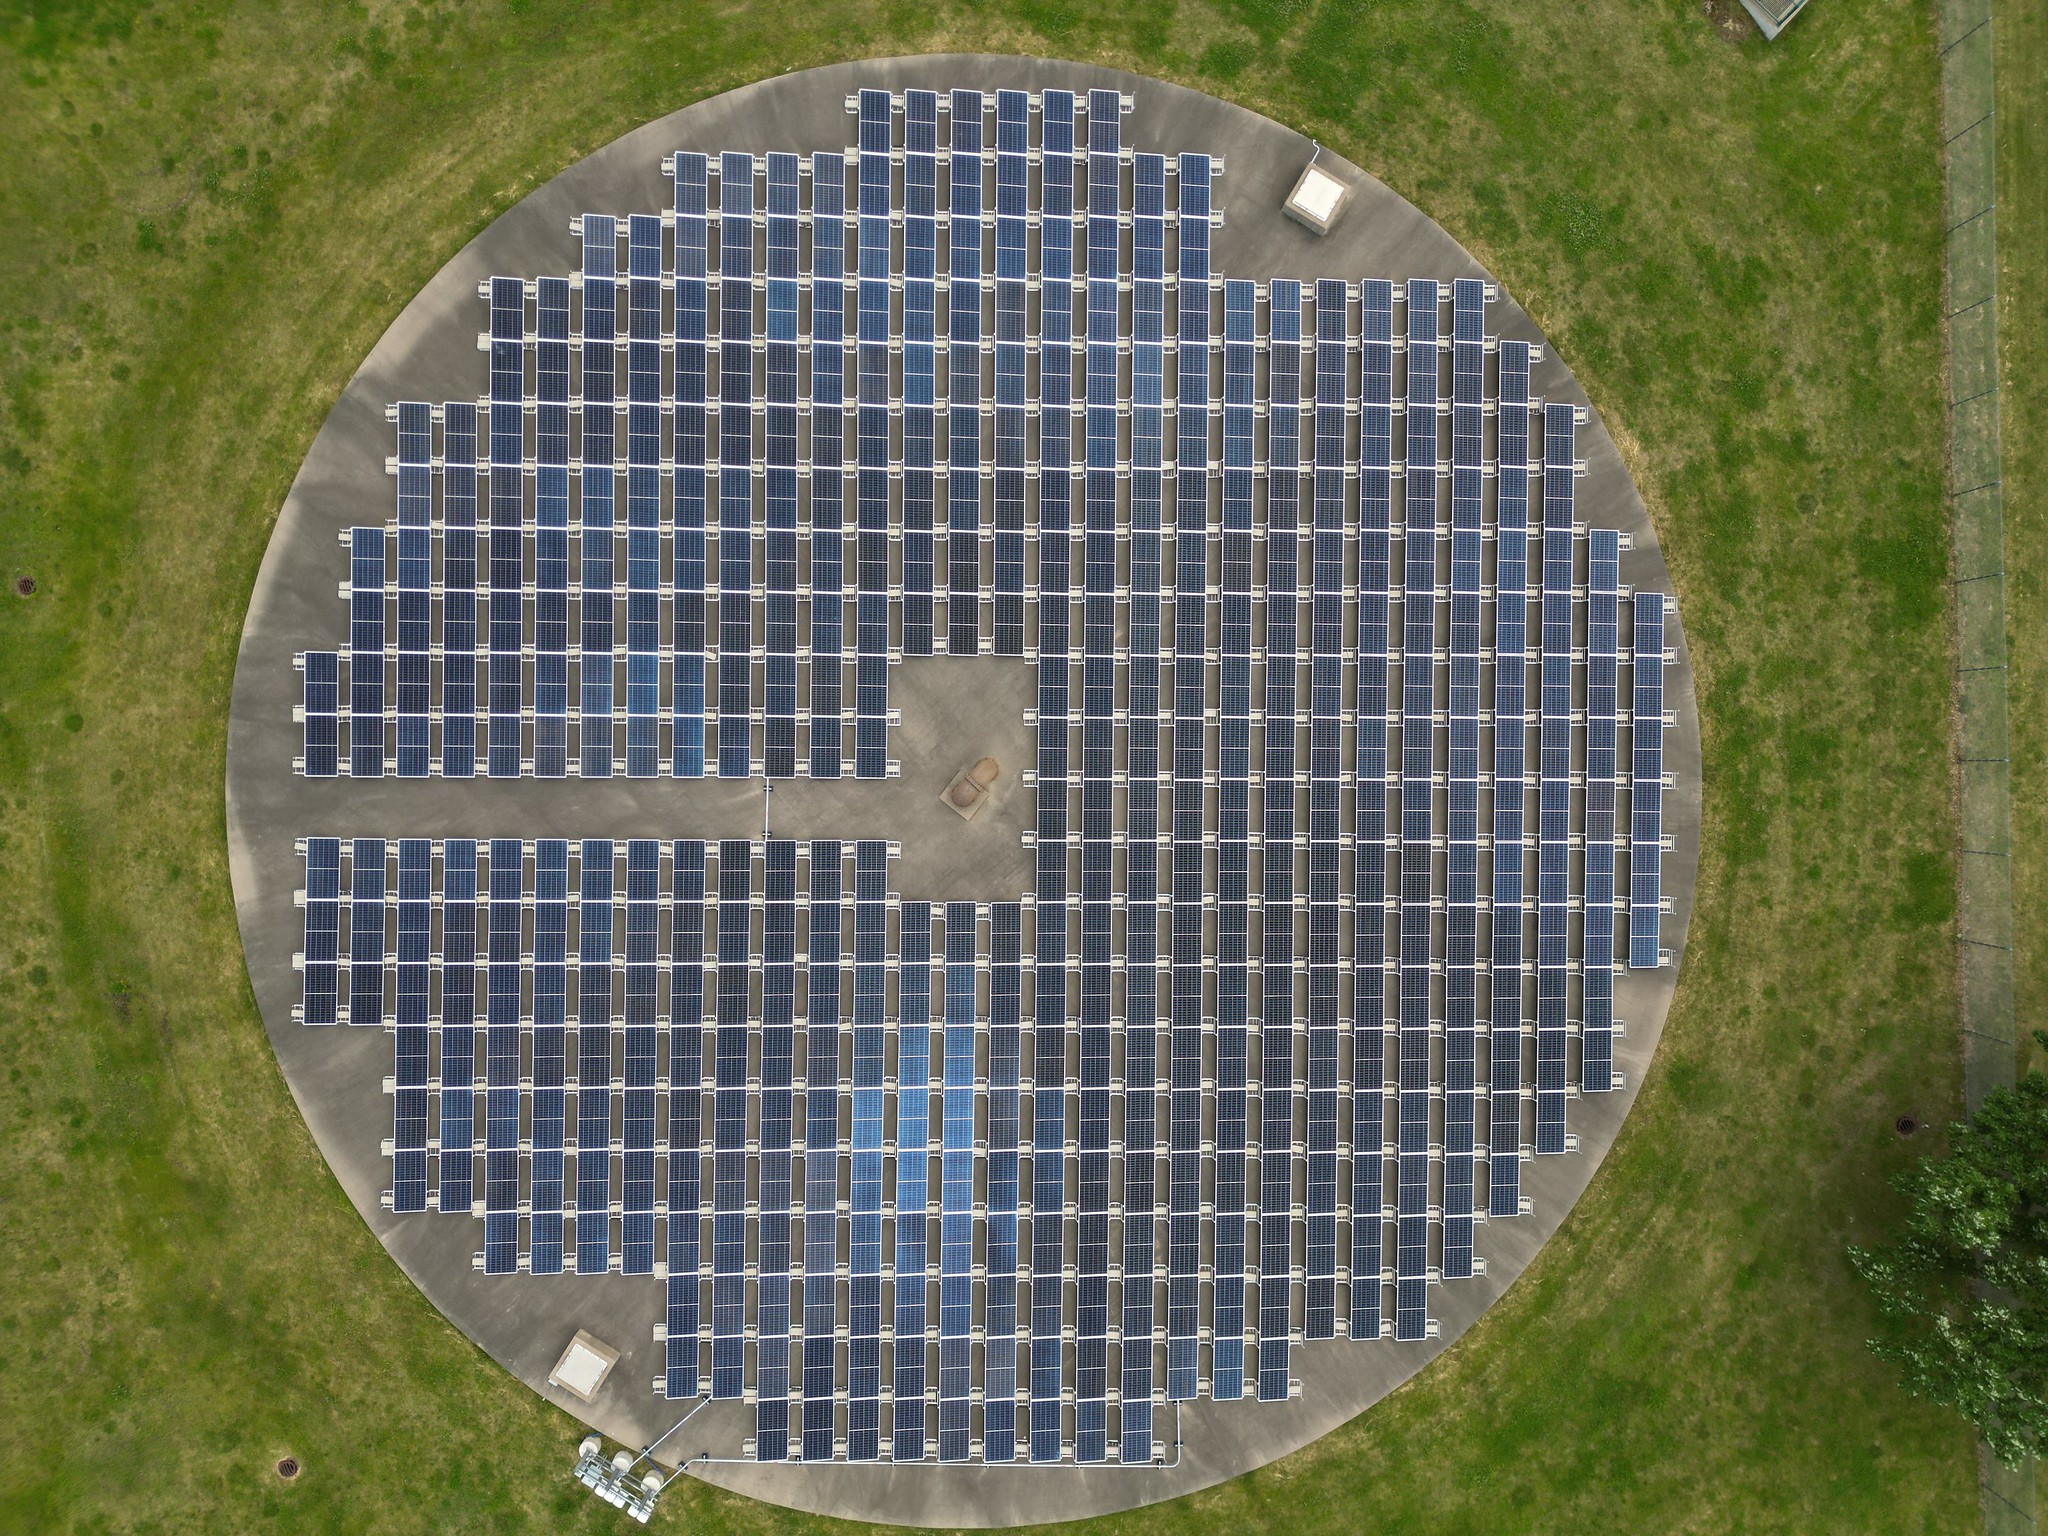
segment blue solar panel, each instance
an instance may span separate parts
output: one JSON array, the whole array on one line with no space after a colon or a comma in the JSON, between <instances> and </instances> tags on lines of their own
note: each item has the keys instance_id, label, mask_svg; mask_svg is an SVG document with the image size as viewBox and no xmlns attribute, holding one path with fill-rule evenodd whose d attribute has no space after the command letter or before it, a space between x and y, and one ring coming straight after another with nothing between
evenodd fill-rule
<instances>
[{"instance_id":1,"label":"blue solar panel","mask_svg":"<svg viewBox=\"0 0 2048 1536\"><path fill-rule=\"evenodd\" d=\"M842 908L842 846L834 840L809 845L809 922L807 939L803 1161L802 1401L801 1456L806 1461L830 1460L834 1453L835 1405L839 1375L835 1367L837 1300L836 1270L840 1233L837 1208L841 1164L838 1152L841 972Z\"/></svg>"},{"instance_id":2,"label":"blue solar panel","mask_svg":"<svg viewBox=\"0 0 2048 1536\"><path fill-rule=\"evenodd\" d=\"M1377 1339L1382 1330L1386 1015L1387 796L1392 493L1391 477L1393 286L1382 279L1360 283L1360 354L1359 583L1357 649L1352 1078L1351 1303L1348 1332L1353 1339Z\"/></svg>"},{"instance_id":3,"label":"blue solar panel","mask_svg":"<svg viewBox=\"0 0 2048 1536\"><path fill-rule=\"evenodd\" d=\"M623 985L624 1008L620 1186L622 1274L650 1274L654 1270L658 1018L660 985L659 947L659 843L640 839L627 842Z\"/></svg>"},{"instance_id":4,"label":"blue solar panel","mask_svg":"<svg viewBox=\"0 0 2048 1536\"><path fill-rule=\"evenodd\" d=\"M536 402L534 520L534 776L559 779L567 773L568 709L570 368L570 284L564 277L543 277L536 283Z\"/></svg>"},{"instance_id":5,"label":"blue solar panel","mask_svg":"<svg viewBox=\"0 0 2048 1536\"><path fill-rule=\"evenodd\" d=\"M811 433L810 514L810 690L809 777L823 779L840 777L843 761L844 549L843 545L845 478L843 469L845 256L845 168L843 155L817 154L812 163Z\"/></svg>"},{"instance_id":6,"label":"blue solar panel","mask_svg":"<svg viewBox=\"0 0 2048 1536\"><path fill-rule=\"evenodd\" d=\"M1026 635L1027 316L1029 197L1029 97L1019 90L997 92L995 249L994 422L995 455L992 476L993 648L998 655L1023 655Z\"/></svg>"},{"instance_id":7,"label":"blue solar panel","mask_svg":"<svg viewBox=\"0 0 2048 1536\"><path fill-rule=\"evenodd\" d=\"M983 1458L992 1464L1016 1459L1017 1297L1020 1187L1020 1086L1022 1029L1021 906L1011 901L990 908L987 1139L987 1198L985 1336L983 1403Z\"/></svg>"},{"instance_id":8,"label":"blue solar panel","mask_svg":"<svg viewBox=\"0 0 2048 1536\"><path fill-rule=\"evenodd\" d=\"M1399 945L1398 1084L1395 1339L1405 1341L1425 1338L1429 1233L1430 1003L1432 782L1434 769L1436 532L1437 514L1438 285L1430 280L1411 280L1407 286L1408 395L1404 490L1403 654Z\"/></svg>"},{"instance_id":9,"label":"blue solar panel","mask_svg":"<svg viewBox=\"0 0 2048 1536\"><path fill-rule=\"evenodd\" d=\"M1615 959L1615 820L1618 682L1619 537L1614 529L1595 528L1589 533L1587 637L1583 927L1581 977L1582 1088L1589 1092L1611 1091L1616 1085L1613 1058L1613 979Z\"/></svg>"},{"instance_id":10,"label":"blue solar panel","mask_svg":"<svg viewBox=\"0 0 2048 1536\"><path fill-rule=\"evenodd\" d=\"M476 410L474 403L448 402L443 408L441 635L442 664L440 773L445 777L470 777L474 772L477 521Z\"/></svg>"},{"instance_id":11,"label":"blue solar panel","mask_svg":"<svg viewBox=\"0 0 2048 1536\"><path fill-rule=\"evenodd\" d=\"M1526 784L1526 667L1527 663L1529 428L1529 344L1503 339L1499 352L1496 626L1494 684L1495 748L1489 1052L1490 1056L1489 1217L1510 1217L1520 1212L1519 1176L1522 1144L1523 933L1526 910L1523 849Z\"/></svg>"},{"instance_id":12,"label":"blue solar panel","mask_svg":"<svg viewBox=\"0 0 2048 1536\"><path fill-rule=\"evenodd\" d=\"M671 772L677 777L700 778L706 771L705 738L707 615L706 519L709 460L709 166L704 155L677 153L672 162L675 190L674 341L673 490L674 506L672 740ZM589 287L586 277L586 318Z\"/></svg>"},{"instance_id":13,"label":"blue solar panel","mask_svg":"<svg viewBox=\"0 0 2048 1536\"><path fill-rule=\"evenodd\" d=\"M493 277L489 283L490 389L488 409L488 574L487 767L490 777L518 777L523 770L522 741L525 539L524 361L526 328L524 284L516 278Z\"/></svg>"},{"instance_id":14,"label":"blue solar panel","mask_svg":"<svg viewBox=\"0 0 2048 1536\"><path fill-rule=\"evenodd\" d=\"M1349 289L1343 281L1326 280L1316 283L1315 377L1311 552L1311 664L1310 668L1307 1025L1306 1232L1303 1337L1310 1340L1334 1337L1336 1312L1340 1079L1341 878L1343 755L1344 602L1346 423L1355 403L1350 392Z\"/></svg>"},{"instance_id":15,"label":"blue solar panel","mask_svg":"<svg viewBox=\"0 0 2048 1536\"><path fill-rule=\"evenodd\" d=\"M1634 969L1655 969L1663 963L1660 941L1664 695L1663 683L1665 596L1656 592L1637 592L1632 599L1632 739L1629 964Z\"/></svg>"},{"instance_id":16,"label":"blue solar panel","mask_svg":"<svg viewBox=\"0 0 2048 1536\"><path fill-rule=\"evenodd\" d=\"M1478 855L1480 785L1480 657L1482 614L1484 343L1485 283L1462 278L1453 285L1453 457L1450 624L1444 1101L1441 1273L1446 1280L1471 1277L1475 1187Z\"/></svg>"},{"instance_id":17,"label":"blue solar panel","mask_svg":"<svg viewBox=\"0 0 2048 1536\"><path fill-rule=\"evenodd\" d=\"M1039 575L1038 840L1035 894L1035 1002L1032 1031L1034 1063L1028 1450L1031 1462L1058 1461L1062 1450L1061 1419L1066 1116L1067 902L1067 735L1069 727L1070 565L1075 99L1071 92L1047 91L1042 96L1043 137L1041 238Z\"/></svg>"},{"instance_id":18,"label":"blue solar panel","mask_svg":"<svg viewBox=\"0 0 2048 1536\"><path fill-rule=\"evenodd\" d=\"M477 846L473 840L449 839L443 849L441 983L439 1177L437 1209L467 1214L472 1210L474 1171L474 1110Z\"/></svg>"},{"instance_id":19,"label":"blue solar panel","mask_svg":"<svg viewBox=\"0 0 2048 1536\"><path fill-rule=\"evenodd\" d=\"M529 1269L534 1274L560 1274L564 1266L564 1197L566 1126L566 1055L569 844L563 839L544 839L536 842L533 994L532 1080Z\"/></svg>"},{"instance_id":20,"label":"blue solar panel","mask_svg":"<svg viewBox=\"0 0 2048 1536\"><path fill-rule=\"evenodd\" d=\"M349 690L349 770L352 777L379 778L385 771L385 652L385 531L380 528L358 528L351 531Z\"/></svg>"},{"instance_id":21,"label":"blue solar panel","mask_svg":"<svg viewBox=\"0 0 2048 1536\"><path fill-rule=\"evenodd\" d=\"M494 839L489 846L486 976L484 1212L484 1271L493 1274L512 1273L518 1268L520 1165L522 942L524 876L522 843L516 839Z\"/></svg>"},{"instance_id":22,"label":"blue solar panel","mask_svg":"<svg viewBox=\"0 0 2048 1536\"><path fill-rule=\"evenodd\" d=\"M307 777L335 777L339 770L339 657L334 651L307 651L300 660L303 674L303 756L301 770Z\"/></svg>"},{"instance_id":23,"label":"blue solar panel","mask_svg":"<svg viewBox=\"0 0 2048 1536\"><path fill-rule=\"evenodd\" d=\"M983 97L979 91L955 90L951 98L951 129L948 336L948 655L974 655L980 650L981 410L983 191Z\"/></svg>"},{"instance_id":24,"label":"blue solar panel","mask_svg":"<svg viewBox=\"0 0 2048 1536\"><path fill-rule=\"evenodd\" d=\"M887 844L873 839L855 844L854 973L849 1254L848 1458L867 1462L879 1456L881 1288L885 1153L888 941L887 936Z\"/></svg>"},{"instance_id":25,"label":"blue solar panel","mask_svg":"<svg viewBox=\"0 0 2048 1536\"><path fill-rule=\"evenodd\" d=\"M759 1178L756 1409L756 1458L765 1462L787 1458L789 1417L793 1163L795 956L797 925L797 844L787 839L769 839L764 846L764 916L761 954L760 1053L758 1112Z\"/></svg>"},{"instance_id":26,"label":"blue solar panel","mask_svg":"<svg viewBox=\"0 0 2048 1536\"><path fill-rule=\"evenodd\" d=\"M614 609L616 432L616 221L595 214L582 218L583 311L580 497L580 648L578 710L579 773L583 778L605 778L613 773L615 745ZM700 322L695 350L679 342L677 366L677 453L685 459L695 443L698 527L702 508L702 277L692 290L679 283L677 298L680 331L693 296ZM678 469L678 526L685 518L682 487L688 471ZM687 403L693 377L697 404L692 418ZM688 235L679 232L679 254ZM690 436L686 420L694 420L694 437ZM701 217L697 226L701 254Z\"/></svg>"},{"instance_id":27,"label":"blue solar panel","mask_svg":"<svg viewBox=\"0 0 2048 1536\"><path fill-rule=\"evenodd\" d=\"M764 767L769 779L795 776L797 759L798 595L798 271L799 159L794 154L767 155L766 402L764 412L765 593L763 623L766 656L764 678Z\"/></svg>"},{"instance_id":28,"label":"blue solar panel","mask_svg":"<svg viewBox=\"0 0 2048 1536\"><path fill-rule=\"evenodd\" d=\"M929 655L933 652L936 387L937 199L937 95L929 90L905 92L903 309L902 332L902 649L906 655Z\"/></svg>"},{"instance_id":29,"label":"blue solar panel","mask_svg":"<svg viewBox=\"0 0 2048 1536\"><path fill-rule=\"evenodd\" d=\"M393 1168L392 1205L394 1212L415 1212L427 1209L430 1064L430 1002L432 966L432 844L424 839L407 839L398 843L398 871L394 1016Z\"/></svg>"},{"instance_id":30,"label":"blue solar panel","mask_svg":"<svg viewBox=\"0 0 2048 1536\"><path fill-rule=\"evenodd\" d=\"M748 154L721 155L719 199L719 270L718 549L719 599L717 764L719 777L744 778L752 773L753 631L752 588L753 438L756 409L753 390L754 162Z\"/></svg>"},{"instance_id":31,"label":"blue solar panel","mask_svg":"<svg viewBox=\"0 0 2048 1536\"><path fill-rule=\"evenodd\" d=\"M668 1157L664 1397L674 1400L696 1397L699 1391L699 1350L702 1175L703 1039L705 988L705 844L683 839L673 844Z\"/></svg>"},{"instance_id":32,"label":"blue solar panel","mask_svg":"<svg viewBox=\"0 0 2048 1536\"><path fill-rule=\"evenodd\" d=\"M1295 1093L1295 803L1302 396L1302 286L1296 281L1274 281L1269 290L1270 338L1262 820L1261 1024L1259 1074L1260 1148L1257 1395L1263 1401L1289 1397L1293 1301L1292 1183Z\"/></svg>"},{"instance_id":33,"label":"blue solar panel","mask_svg":"<svg viewBox=\"0 0 2048 1536\"><path fill-rule=\"evenodd\" d=\"M305 840L305 891L303 929L301 1022L311 1025L332 1025L339 1020L341 842L334 838L317 837Z\"/></svg>"},{"instance_id":34,"label":"blue solar panel","mask_svg":"<svg viewBox=\"0 0 2048 1536\"><path fill-rule=\"evenodd\" d=\"M891 247L890 226L895 212L890 157L893 131L891 101L887 91L864 90L859 94L857 408L857 580L855 690L855 777L886 777L889 615Z\"/></svg>"},{"instance_id":35,"label":"blue solar panel","mask_svg":"<svg viewBox=\"0 0 2048 1536\"><path fill-rule=\"evenodd\" d=\"M385 983L387 900L385 843L380 839L358 838L351 844L350 861L348 1024L359 1026L380 1026L386 1022Z\"/></svg>"},{"instance_id":36,"label":"blue solar panel","mask_svg":"<svg viewBox=\"0 0 2048 1536\"><path fill-rule=\"evenodd\" d=\"M711 1398L739 1399L745 1387L746 1285L748 1156L746 1146L749 1103L750 980L755 957L751 937L751 899L753 892L753 850L745 840L722 840L717 847L718 882L712 1172Z\"/></svg>"},{"instance_id":37,"label":"blue solar panel","mask_svg":"<svg viewBox=\"0 0 2048 1536\"><path fill-rule=\"evenodd\" d=\"M1129 607L1124 794L1126 802L1124 1055L1123 1270L1121 1322L1119 1459L1128 1465L1153 1459L1152 1418L1156 1192L1157 1063L1161 581L1163 465L1165 162L1159 155L1139 154L1134 160Z\"/></svg>"},{"instance_id":38,"label":"blue solar panel","mask_svg":"<svg viewBox=\"0 0 2048 1536\"><path fill-rule=\"evenodd\" d=\"M1175 509L1172 892L1168 1119L1167 1330L1167 1399L1184 1400L1196 1396L1199 1367L1202 1157L1201 1153L1204 951L1202 914L1204 894L1203 803L1208 775L1206 748L1207 556L1211 364L1209 234L1212 165L1206 155L1179 156L1177 431Z\"/></svg>"},{"instance_id":39,"label":"blue solar panel","mask_svg":"<svg viewBox=\"0 0 2048 1536\"><path fill-rule=\"evenodd\" d=\"M979 959L977 907L971 902L949 902L945 908L944 952L945 960L944 1027L940 1043L942 1074L941 1243L938 1392L940 1461L964 1461L969 1453L971 1416L974 1238L977 994Z\"/></svg>"},{"instance_id":40,"label":"blue solar panel","mask_svg":"<svg viewBox=\"0 0 2048 1536\"><path fill-rule=\"evenodd\" d=\"M1573 625L1575 410L1568 404L1550 404L1543 412L1540 776L1539 780L1536 1068L1536 1152L1540 1155L1566 1152L1567 1037L1571 794L1570 789Z\"/></svg>"},{"instance_id":41,"label":"blue solar panel","mask_svg":"<svg viewBox=\"0 0 2048 1536\"><path fill-rule=\"evenodd\" d=\"M898 1084L895 1167L894 1404L892 1460L899 1462L921 1461L927 1453L926 1390L927 1289L931 1078L931 1011L932 911L930 903L906 902L902 904L899 933Z\"/></svg>"},{"instance_id":42,"label":"blue solar panel","mask_svg":"<svg viewBox=\"0 0 2048 1536\"><path fill-rule=\"evenodd\" d=\"M396 720L395 772L402 777L428 777L432 758L431 620L433 471L431 406L421 402L402 402L395 408L397 417L396 642L395 714Z\"/></svg>"},{"instance_id":43,"label":"blue solar panel","mask_svg":"<svg viewBox=\"0 0 2048 1536\"><path fill-rule=\"evenodd\" d=\"M577 1066L577 1124L575 1269L578 1274L606 1273L610 1267L611 1141L613 1065L613 961L615 949L614 848L609 840L591 839L580 844Z\"/></svg>"}]
</instances>

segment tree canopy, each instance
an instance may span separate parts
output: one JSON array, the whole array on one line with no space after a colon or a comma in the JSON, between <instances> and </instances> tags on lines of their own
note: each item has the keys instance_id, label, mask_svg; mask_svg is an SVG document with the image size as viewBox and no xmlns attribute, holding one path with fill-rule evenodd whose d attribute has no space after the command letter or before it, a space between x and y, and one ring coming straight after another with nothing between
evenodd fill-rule
<instances>
[{"instance_id":1,"label":"tree canopy","mask_svg":"<svg viewBox=\"0 0 2048 1536\"><path fill-rule=\"evenodd\" d=\"M1851 1248L1850 1261L1871 1287L1884 1324L1870 1347L1879 1357L1899 1364L1907 1390L1957 1409L1975 1424L1995 1453L2010 1464L2048 1449L2048 1074L2037 1071L1988 1095L1973 1120L1953 1128L1947 1156L1920 1159L1892 1181L1911 1206L1895 1242L1876 1249Z\"/></svg>"}]
</instances>

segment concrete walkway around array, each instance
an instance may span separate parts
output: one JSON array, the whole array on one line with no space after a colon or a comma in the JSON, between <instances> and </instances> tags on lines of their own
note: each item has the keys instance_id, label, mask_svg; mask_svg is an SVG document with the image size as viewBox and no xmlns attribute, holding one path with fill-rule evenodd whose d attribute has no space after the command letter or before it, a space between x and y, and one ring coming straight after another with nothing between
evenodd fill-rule
<instances>
[{"instance_id":1,"label":"concrete walkway around array","mask_svg":"<svg viewBox=\"0 0 2048 1536\"><path fill-rule=\"evenodd\" d=\"M1947 184L1946 243L1953 577L1957 596L1957 739L1960 836L1958 925L1966 1102L1973 1113L1992 1089L2013 1083L2016 1067L2005 593L1997 346L1996 131L1992 0L1939 0L1944 153ZM2036 1532L2034 1467L2008 1468L1979 1447L1984 1524L1988 1536Z\"/></svg>"}]
</instances>

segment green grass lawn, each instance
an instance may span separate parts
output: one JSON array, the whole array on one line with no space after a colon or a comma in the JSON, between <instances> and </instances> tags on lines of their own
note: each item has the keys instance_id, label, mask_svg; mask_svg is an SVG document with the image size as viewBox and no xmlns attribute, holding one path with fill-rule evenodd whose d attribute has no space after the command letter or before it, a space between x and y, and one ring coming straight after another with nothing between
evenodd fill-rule
<instances>
[{"instance_id":1,"label":"green grass lawn","mask_svg":"<svg viewBox=\"0 0 2048 1536\"><path fill-rule=\"evenodd\" d=\"M0 40L0 574L35 578L36 596L0 602L0 1531L39 1532L612 1530L618 1523L565 1478L577 1429L457 1336L387 1260L330 1180L272 1061L244 977L222 853L225 704L243 609L276 509L328 405L397 309L476 229L566 164L652 116L765 74L865 54L972 48L1089 57L1208 87L1317 134L1437 216L1525 303L1602 408L1658 521L1693 646L1705 733L1707 825L1690 952L1668 1033L1637 1110L1586 1200L1504 1303L1413 1385L1298 1456L1184 1502L1097 1525L1122 1532L1966 1532L1977 1523L1971 1437L1959 1422L1907 1400L1861 1345L1871 1319L1841 1251L1891 1218L1896 1114L1943 1121L1957 1110L1936 65L1929 8L1854 0L1815 6L1772 48L1678 0L1489 5L1313 0L861 4L307 3L284 7L79 2L7 8ZM817 1524L682 1484L663 1505L669 1529L785 1532ZM289 1451L308 1469L287 1489L270 1466Z\"/></svg>"}]
</instances>

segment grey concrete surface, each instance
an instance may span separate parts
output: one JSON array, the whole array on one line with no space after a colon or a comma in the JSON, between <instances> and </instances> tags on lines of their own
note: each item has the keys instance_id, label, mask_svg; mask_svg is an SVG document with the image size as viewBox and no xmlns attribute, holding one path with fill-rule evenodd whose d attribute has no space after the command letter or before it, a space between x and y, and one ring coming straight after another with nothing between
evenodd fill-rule
<instances>
[{"instance_id":1,"label":"grey concrete surface","mask_svg":"<svg viewBox=\"0 0 2048 1536\"><path fill-rule=\"evenodd\" d=\"M308 1030L291 1022L299 928L295 839L308 834L602 836L776 836L897 837L905 849L893 883L915 897L1007 899L1029 887L1031 862L1017 840L1033 801L1015 771L1028 761L1029 665L982 658L970 693L938 662L905 662L892 676L903 778L886 784L756 783L656 781L308 781L294 777L295 651L334 644L344 625L335 585L346 568L337 532L390 517L388 401L473 397L481 387L479 278L573 270L572 214L664 209L663 154L679 148L807 151L851 141L843 96L859 86L1116 87L1139 99L1126 131L1143 150L1205 149L1227 157L1214 259L1219 276L1484 276L1472 258L1426 216L1358 169L1325 155L1355 186L1338 228L1322 240L1282 217L1278 206L1311 151L1304 137L1237 107L1172 85L1097 67L1023 58L936 56L848 64L772 79L687 108L631 133L548 182L459 251L398 317L338 400L290 490L251 598L233 693L226 789L231 868L251 981L274 1049L315 1140L373 1232L435 1305L484 1350L571 1415L626 1443L645 1444L686 1410L652 1395L663 1287L647 1278L486 1278L471 1269L481 1224L448 1216L396 1219L379 1205L390 1171L378 1148L389 1130L390 1041L382 1030ZM1526 1163L1522 1182L1534 1214L1479 1228L1486 1275L1432 1289L1442 1336L1425 1344L1322 1342L1294 1352L1302 1394L1286 1404L1191 1403L1174 1463L1164 1469L698 1464L691 1472L735 1491L804 1510L930 1526L996 1526L1079 1517L1166 1499L1227 1479L1296 1449L1371 1406L1449 1346L1524 1270L1593 1178L1648 1070L1680 970L1700 840L1701 743L1681 623L1670 620L1667 702L1679 719L1665 750L1679 787L1667 800L1670 968L1620 980L1615 1011L1628 1027L1614 1047L1624 1089L1571 1102L1580 1154ZM1672 590L1648 516L1596 411L1580 442L1590 471L1579 487L1580 520L1631 534L1621 579L1636 588ZM545 1385L546 1373L578 1327L623 1350L622 1359L592 1406ZM987 753L1006 764L996 805L965 827L932 800L957 767ZM664 1457L737 1456L752 1405L714 1404L664 1449ZM1531 384L1541 397L1588 403L1563 362L1547 352ZM1499 335L1540 340L1528 316L1505 293L1488 315Z\"/></svg>"}]
</instances>

